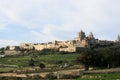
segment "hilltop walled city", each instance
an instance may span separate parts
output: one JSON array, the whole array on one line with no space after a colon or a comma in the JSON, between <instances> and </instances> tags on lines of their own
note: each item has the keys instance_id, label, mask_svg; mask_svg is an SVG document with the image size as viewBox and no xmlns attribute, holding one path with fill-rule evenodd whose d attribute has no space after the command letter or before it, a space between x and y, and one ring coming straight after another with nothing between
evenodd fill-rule
<instances>
[{"instance_id":1,"label":"hilltop walled city","mask_svg":"<svg viewBox=\"0 0 120 80\"><path fill-rule=\"evenodd\" d=\"M51 77L51 76L57 80L58 79L65 79L63 80L70 79L75 79L80 78L81 80L84 79L84 74L86 77L85 79L90 79L86 75L100 74L101 75L108 73L108 74L115 73L120 73L120 69L118 68L120 65L120 36L118 36L117 40L113 41L105 40L100 40L95 38L92 32L87 36L86 36L85 32L81 30L82 31L78 32L78 36L73 39L74 40L62 41L58 41L56 40L52 42L42 43L21 43L20 46L7 46L3 48L0 49L0 60L1 58L0 64L1 68L1 72L0 76L4 78L1 79L0 77L0 80L4 80L5 78L3 77L13 78L13 77L18 79L14 79L17 80L20 78L24 78L19 80L24 80L28 79L32 80L45 79L49 79L53 80ZM114 70L111 68L115 68ZM8 71L5 70L8 69ZM88 72L88 73L85 72L89 71ZM101 76L100 79L102 78L103 79ZM98 69L97 71L95 70ZM99 69L104 69L102 70Z\"/></svg>"},{"instance_id":2,"label":"hilltop walled city","mask_svg":"<svg viewBox=\"0 0 120 80\"><path fill-rule=\"evenodd\" d=\"M44 43L21 43L20 46L9 46L9 50L24 49L32 50L30 49L32 49L40 51L44 49L59 49L59 51L72 52L76 52L76 51L81 49L83 48L87 48L94 45L94 46L98 46L107 45L119 44L120 40L120 36L119 35L116 41L101 40L95 38L92 32L90 32L90 33L87 37L84 31L83 33L82 29L78 34L78 36L72 40L68 41L58 41L56 40L52 42Z\"/></svg>"}]
</instances>

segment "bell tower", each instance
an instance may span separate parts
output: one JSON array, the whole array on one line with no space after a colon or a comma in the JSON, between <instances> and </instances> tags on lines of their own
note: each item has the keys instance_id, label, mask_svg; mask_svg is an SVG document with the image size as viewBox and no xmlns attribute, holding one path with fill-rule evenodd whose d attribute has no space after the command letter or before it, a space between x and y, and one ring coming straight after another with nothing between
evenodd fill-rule
<instances>
[{"instance_id":1,"label":"bell tower","mask_svg":"<svg viewBox=\"0 0 120 80\"><path fill-rule=\"evenodd\" d=\"M86 37L85 33L81 30L78 34L78 37L80 41L86 38Z\"/></svg>"},{"instance_id":2,"label":"bell tower","mask_svg":"<svg viewBox=\"0 0 120 80\"><path fill-rule=\"evenodd\" d=\"M90 39L94 39L93 33L91 31L88 37Z\"/></svg>"},{"instance_id":3,"label":"bell tower","mask_svg":"<svg viewBox=\"0 0 120 80\"><path fill-rule=\"evenodd\" d=\"M117 42L120 42L120 35L118 35L117 40Z\"/></svg>"}]
</instances>

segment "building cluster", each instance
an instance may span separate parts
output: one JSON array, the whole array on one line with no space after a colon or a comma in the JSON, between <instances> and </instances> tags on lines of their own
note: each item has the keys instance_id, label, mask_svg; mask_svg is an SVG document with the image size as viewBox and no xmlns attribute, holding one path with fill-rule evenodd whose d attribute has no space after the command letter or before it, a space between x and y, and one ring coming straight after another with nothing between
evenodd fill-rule
<instances>
[{"instance_id":1,"label":"building cluster","mask_svg":"<svg viewBox=\"0 0 120 80\"><path fill-rule=\"evenodd\" d=\"M32 49L40 51L44 49L59 49L59 51L74 52L75 52L80 49L83 48L87 48L94 45L100 45L98 46L107 45L111 45L115 43L114 41L100 40L95 38L92 32L87 36L86 35L82 30L78 33L78 36L72 40L68 41L58 41L56 40L52 42L44 43L21 43L19 47L21 49L27 49L31 50ZM11 46L10 45L9 50L13 50L18 49L18 45L17 47L15 46ZM120 36L118 36L118 38L116 42L119 42L120 40Z\"/></svg>"}]
</instances>

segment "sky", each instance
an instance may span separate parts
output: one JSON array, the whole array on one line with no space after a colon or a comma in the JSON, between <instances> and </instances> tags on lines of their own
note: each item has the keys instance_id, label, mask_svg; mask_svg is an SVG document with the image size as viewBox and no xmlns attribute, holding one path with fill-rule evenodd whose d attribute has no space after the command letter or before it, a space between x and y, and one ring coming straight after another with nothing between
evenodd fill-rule
<instances>
[{"instance_id":1,"label":"sky","mask_svg":"<svg viewBox=\"0 0 120 80\"><path fill-rule=\"evenodd\" d=\"M106 40L116 40L117 37L120 32L120 0L0 0L0 47L8 46L19 45L24 42L27 43L39 43L52 41L57 40L71 40L77 37L79 31L83 30L88 36L90 32L93 32L94 36L99 39Z\"/></svg>"}]
</instances>

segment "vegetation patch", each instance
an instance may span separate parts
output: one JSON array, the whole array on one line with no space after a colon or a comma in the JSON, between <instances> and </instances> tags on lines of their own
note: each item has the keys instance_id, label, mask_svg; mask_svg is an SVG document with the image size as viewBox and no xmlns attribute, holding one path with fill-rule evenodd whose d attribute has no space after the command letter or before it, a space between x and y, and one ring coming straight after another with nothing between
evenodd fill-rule
<instances>
[{"instance_id":1,"label":"vegetation patch","mask_svg":"<svg viewBox=\"0 0 120 80\"><path fill-rule=\"evenodd\" d=\"M112 74L90 74L84 75L80 78L76 79L77 80L120 80L120 73L118 74L119 73L116 73Z\"/></svg>"}]
</instances>

